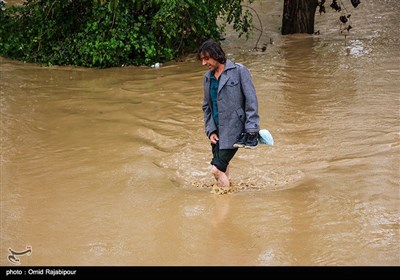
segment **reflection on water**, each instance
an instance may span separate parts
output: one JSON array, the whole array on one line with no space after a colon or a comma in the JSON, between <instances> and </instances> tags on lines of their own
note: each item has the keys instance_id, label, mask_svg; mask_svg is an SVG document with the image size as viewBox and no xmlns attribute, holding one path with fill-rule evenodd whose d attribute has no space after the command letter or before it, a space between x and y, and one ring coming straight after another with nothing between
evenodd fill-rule
<instances>
[{"instance_id":1,"label":"reflection on water","mask_svg":"<svg viewBox=\"0 0 400 280\"><path fill-rule=\"evenodd\" d=\"M271 41L266 52L249 52L253 45L229 35L223 44L231 59L247 64L252 73L259 97L261 126L270 130L276 140L273 147L261 146L254 150L240 150L232 163L231 171L236 191L225 195L212 194L209 144L204 134L201 108L203 67L192 56L185 62L164 64L160 69L128 67L102 70L65 67L48 68L1 59L1 243L0 264L7 265L8 248L21 252L29 245L33 253L21 259L22 265L399 265L399 150L400 146L399 99L399 33L396 9L386 10L384 3L399 8L399 1L381 1L363 3L353 15L354 29L345 41L331 21L336 15L316 16L320 36L297 35L281 37L279 32L281 1L265 1L265 36L262 40Z\"/></svg>"}]
</instances>

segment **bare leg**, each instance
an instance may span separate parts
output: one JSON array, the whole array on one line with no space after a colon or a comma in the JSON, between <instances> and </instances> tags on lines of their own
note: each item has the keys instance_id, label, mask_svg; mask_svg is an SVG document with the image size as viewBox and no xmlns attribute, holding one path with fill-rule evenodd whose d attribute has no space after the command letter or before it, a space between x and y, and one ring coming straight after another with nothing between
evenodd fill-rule
<instances>
[{"instance_id":1,"label":"bare leg","mask_svg":"<svg viewBox=\"0 0 400 280\"><path fill-rule=\"evenodd\" d=\"M230 182L231 179L230 172L230 171L229 164L225 173L227 176Z\"/></svg>"},{"instance_id":2,"label":"bare leg","mask_svg":"<svg viewBox=\"0 0 400 280\"><path fill-rule=\"evenodd\" d=\"M211 171L217 181L218 187L225 188L229 188L230 184L229 178L228 178L227 174L219 170L214 166L213 166Z\"/></svg>"}]
</instances>

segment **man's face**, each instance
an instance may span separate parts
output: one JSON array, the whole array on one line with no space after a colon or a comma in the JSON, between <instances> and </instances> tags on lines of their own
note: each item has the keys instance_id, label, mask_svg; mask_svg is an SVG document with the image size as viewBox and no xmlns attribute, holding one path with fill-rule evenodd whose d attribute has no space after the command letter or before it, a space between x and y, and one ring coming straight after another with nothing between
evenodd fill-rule
<instances>
[{"instance_id":1,"label":"man's face","mask_svg":"<svg viewBox=\"0 0 400 280\"><path fill-rule=\"evenodd\" d=\"M207 66L209 70L214 71L219 67L220 63L216 60L210 57L208 53L206 52L204 52L200 54L200 60L202 61L202 65Z\"/></svg>"}]
</instances>

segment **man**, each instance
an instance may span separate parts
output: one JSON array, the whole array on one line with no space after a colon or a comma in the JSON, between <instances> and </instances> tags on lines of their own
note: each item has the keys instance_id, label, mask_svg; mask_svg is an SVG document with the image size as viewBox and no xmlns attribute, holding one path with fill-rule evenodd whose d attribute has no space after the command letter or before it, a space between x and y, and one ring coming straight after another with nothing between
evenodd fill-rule
<instances>
[{"instance_id":1,"label":"man","mask_svg":"<svg viewBox=\"0 0 400 280\"><path fill-rule=\"evenodd\" d=\"M210 39L203 43L198 51L198 57L202 64L210 69L205 73L204 82L204 96L202 108L204 113L204 118L205 132L211 143L213 157L211 162L212 166L212 172L220 188L227 188L230 186L229 163L236 153L239 147L253 148L257 146L258 142L259 123L258 104L256 93L250 74L247 68L226 58L225 54L220 45Z\"/></svg>"}]
</instances>

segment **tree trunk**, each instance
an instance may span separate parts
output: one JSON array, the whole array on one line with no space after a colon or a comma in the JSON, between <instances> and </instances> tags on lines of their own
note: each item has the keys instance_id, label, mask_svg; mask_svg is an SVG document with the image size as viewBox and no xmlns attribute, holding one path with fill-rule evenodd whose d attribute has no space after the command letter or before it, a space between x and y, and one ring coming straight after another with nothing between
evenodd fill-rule
<instances>
[{"instance_id":1,"label":"tree trunk","mask_svg":"<svg viewBox=\"0 0 400 280\"><path fill-rule=\"evenodd\" d=\"M292 34L297 33L303 33L314 34L314 21L315 17L316 9L318 5L318 0L284 0L284 6L282 24L282 29L281 31L282 35Z\"/></svg>"}]
</instances>

